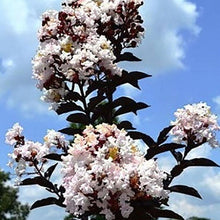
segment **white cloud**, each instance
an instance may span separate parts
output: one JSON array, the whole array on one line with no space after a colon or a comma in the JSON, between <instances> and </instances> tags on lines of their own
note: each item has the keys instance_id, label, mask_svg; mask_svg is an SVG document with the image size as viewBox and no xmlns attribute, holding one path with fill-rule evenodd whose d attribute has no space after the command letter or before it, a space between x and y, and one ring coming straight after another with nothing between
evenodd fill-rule
<instances>
[{"instance_id":1,"label":"white cloud","mask_svg":"<svg viewBox=\"0 0 220 220\"><path fill-rule=\"evenodd\" d=\"M220 173L218 172L216 172L212 170L213 171L209 173L206 177L201 184L204 187L209 190L213 197L216 197L214 198L219 199L220 197ZM220 200L219 201L220 203Z\"/></svg>"},{"instance_id":2,"label":"white cloud","mask_svg":"<svg viewBox=\"0 0 220 220\"><path fill-rule=\"evenodd\" d=\"M49 7L56 6L59 1L52 0L44 2L42 1L34 1L20 0L16 1L10 0L2 0L0 10L1 18L0 23L1 27L4 31L1 32L0 39L1 44L0 51L0 59L1 63L0 68L0 98L5 100L7 107L19 109L27 115L30 115L36 113L47 113L47 105L46 105L40 101L40 92L35 87L35 82L31 78L31 60L37 48L37 38L36 34L40 23L40 14Z\"/></svg>"},{"instance_id":3,"label":"white cloud","mask_svg":"<svg viewBox=\"0 0 220 220\"><path fill-rule=\"evenodd\" d=\"M220 96L217 96L213 98L213 102L218 105L217 106L219 109L220 107Z\"/></svg>"},{"instance_id":4,"label":"white cloud","mask_svg":"<svg viewBox=\"0 0 220 220\"><path fill-rule=\"evenodd\" d=\"M215 204L205 204L201 201L202 202L196 202L199 204L194 204L196 203L191 200L193 199L188 199L184 196L177 196L173 198L173 202L170 206L171 209L184 217L184 219L194 216L215 220L219 219L218 210L220 209L220 205L219 203Z\"/></svg>"},{"instance_id":5,"label":"white cloud","mask_svg":"<svg viewBox=\"0 0 220 220\"><path fill-rule=\"evenodd\" d=\"M23 204L27 203L31 206L35 201L50 197L54 195L48 193L44 188L41 188L35 185L33 186L24 186L19 188L19 199ZM31 210L31 211L28 217L28 220L39 220L39 216L41 216L41 219L44 220L59 219L63 219L65 215L68 215L65 213L65 209L54 205L50 205L52 206L46 206Z\"/></svg>"},{"instance_id":6,"label":"white cloud","mask_svg":"<svg viewBox=\"0 0 220 220\"><path fill-rule=\"evenodd\" d=\"M143 8L142 13L145 19L146 32L146 36L140 48L139 52L140 56L144 58L144 62L140 65L149 71L151 74L155 74L162 73L175 69L183 68L184 66L185 51L187 44L187 39L184 33L196 36L200 31L200 29L196 23L198 17L198 13L196 5L190 1L184 0L148 0Z\"/></svg>"}]
</instances>

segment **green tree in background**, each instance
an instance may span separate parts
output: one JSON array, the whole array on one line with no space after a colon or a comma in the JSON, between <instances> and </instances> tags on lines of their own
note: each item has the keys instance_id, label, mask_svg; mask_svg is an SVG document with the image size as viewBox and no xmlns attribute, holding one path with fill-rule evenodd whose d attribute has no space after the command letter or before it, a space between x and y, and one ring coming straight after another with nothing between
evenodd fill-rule
<instances>
[{"instance_id":1,"label":"green tree in background","mask_svg":"<svg viewBox=\"0 0 220 220\"><path fill-rule=\"evenodd\" d=\"M212 220L207 218L202 218L193 216L193 217L188 218L187 220Z\"/></svg>"},{"instance_id":2,"label":"green tree in background","mask_svg":"<svg viewBox=\"0 0 220 220\"><path fill-rule=\"evenodd\" d=\"M27 205L22 205L18 200L18 190L10 186L7 186L6 183L9 179L10 180L9 174L4 172L0 170L0 219L3 220L26 220L29 213L29 206Z\"/></svg>"}]
</instances>

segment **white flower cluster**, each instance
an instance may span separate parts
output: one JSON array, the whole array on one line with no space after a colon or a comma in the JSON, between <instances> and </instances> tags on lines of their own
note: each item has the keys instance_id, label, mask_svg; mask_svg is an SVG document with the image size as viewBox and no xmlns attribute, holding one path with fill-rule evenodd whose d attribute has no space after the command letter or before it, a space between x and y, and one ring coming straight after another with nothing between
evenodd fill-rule
<instances>
[{"instance_id":1,"label":"white flower cluster","mask_svg":"<svg viewBox=\"0 0 220 220\"><path fill-rule=\"evenodd\" d=\"M212 147L216 147L220 145L219 144L216 139L215 136L215 131L220 130L220 126L218 124L217 120L217 116L211 113L210 108L206 103L200 102L201 103L189 105L191 104L189 104L180 109L179 109L173 114L176 116L176 120L171 122L171 125L175 125L174 126L170 133L174 136L174 141L178 143L184 142L188 142L189 140L193 141L198 144L204 142L202 141L207 141Z\"/></svg>"},{"instance_id":2,"label":"white flower cluster","mask_svg":"<svg viewBox=\"0 0 220 220\"><path fill-rule=\"evenodd\" d=\"M130 47L136 47L143 36L144 29L141 25L142 21L137 9L143 4L143 0L85 0L81 1L71 0L63 2L61 11L49 10L42 15L42 26L39 31L38 37L40 42L37 53L33 60L33 78L38 79L37 88L49 90L43 99L49 102L60 102L64 96L67 89L67 83L62 82L78 82L78 80L87 80L93 77L98 77L102 74L109 76L114 75L121 75L122 71L114 62L116 59L116 54L120 53L123 48Z\"/></svg>"},{"instance_id":3,"label":"white flower cluster","mask_svg":"<svg viewBox=\"0 0 220 220\"><path fill-rule=\"evenodd\" d=\"M64 148L63 149L68 147L69 143L70 142L66 140L64 135L59 132L56 132L56 131L52 129L47 131L47 135L44 138L44 144L50 148L53 146L54 146L59 149L60 149Z\"/></svg>"},{"instance_id":4,"label":"white flower cluster","mask_svg":"<svg viewBox=\"0 0 220 220\"><path fill-rule=\"evenodd\" d=\"M27 140L26 140L22 134L23 128L17 123L13 125L13 126L6 134L6 138L5 142L10 145L14 146L14 148L13 153L9 154L10 160L8 164L9 166L14 167L15 167L15 171L17 176L20 177L24 174L25 174L27 166L28 167L33 167L35 163L35 165L39 165L40 164L42 165L48 160L43 157L51 152L50 151L50 150L53 145L57 148L63 148L67 147L68 143L65 139L64 135L60 133L53 130L48 130L47 134L44 139L45 139L44 145L38 142L35 142Z\"/></svg>"},{"instance_id":5,"label":"white flower cluster","mask_svg":"<svg viewBox=\"0 0 220 220\"><path fill-rule=\"evenodd\" d=\"M15 145L19 139L21 137L22 137L23 128L18 124L20 123L15 123L11 129L10 128L6 134L6 141L5 139L6 144L13 145Z\"/></svg>"},{"instance_id":6,"label":"white flower cluster","mask_svg":"<svg viewBox=\"0 0 220 220\"><path fill-rule=\"evenodd\" d=\"M63 181L63 185L66 190L64 194L66 207L67 211L76 215L80 215L88 211L98 210L100 214L104 214L107 220L115 219L115 213L120 213L124 218L128 218L133 210L131 203L138 200L144 201L154 198L158 198L162 199L168 197L168 191L163 189L163 181L166 177L165 173L159 170L157 163L153 160L147 161L137 147L134 140L130 138L124 130L120 130L115 126L102 123L94 128L91 126L87 126L82 135L76 135L74 142L68 151L68 155L62 157L63 163L62 173L64 174Z\"/></svg>"}]
</instances>

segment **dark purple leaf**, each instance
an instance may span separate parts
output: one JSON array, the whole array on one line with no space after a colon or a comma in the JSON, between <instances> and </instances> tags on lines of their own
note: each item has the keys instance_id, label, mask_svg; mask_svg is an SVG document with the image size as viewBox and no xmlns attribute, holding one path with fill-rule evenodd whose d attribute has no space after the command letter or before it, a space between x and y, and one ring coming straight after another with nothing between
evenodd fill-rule
<instances>
[{"instance_id":1,"label":"dark purple leaf","mask_svg":"<svg viewBox=\"0 0 220 220\"><path fill-rule=\"evenodd\" d=\"M116 75L117 76L113 76L112 80L110 85L113 87L115 87L128 83L136 88L140 89L139 85L138 84L138 80L148 77L152 76L145 73L137 71L130 72L130 73L124 70L123 69L122 74L120 77Z\"/></svg>"},{"instance_id":2,"label":"dark purple leaf","mask_svg":"<svg viewBox=\"0 0 220 220\"><path fill-rule=\"evenodd\" d=\"M122 54L115 60L115 62L126 61L140 61L142 60L132 54L131 52L126 52Z\"/></svg>"},{"instance_id":3,"label":"dark purple leaf","mask_svg":"<svg viewBox=\"0 0 220 220\"><path fill-rule=\"evenodd\" d=\"M171 174L174 177L180 175L183 171L185 169L188 167L199 166L209 166L218 167L220 166L213 161L209 159L203 158L197 158L195 159L189 160L185 160L181 161L181 163L177 165L172 169Z\"/></svg>"},{"instance_id":4,"label":"dark purple leaf","mask_svg":"<svg viewBox=\"0 0 220 220\"><path fill-rule=\"evenodd\" d=\"M40 176L39 176L32 178L28 178L22 181L21 181L20 185L35 185L35 184L45 187L49 188L53 188L53 184L51 182Z\"/></svg>"},{"instance_id":5,"label":"dark purple leaf","mask_svg":"<svg viewBox=\"0 0 220 220\"><path fill-rule=\"evenodd\" d=\"M184 166L188 167L189 166L211 166L218 167L220 166L213 161L209 159L205 158L195 158L197 159L185 160L184 165Z\"/></svg>"},{"instance_id":6,"label":"dark purple leaf","mask_svg":"<svg viewBox=\"0 0 220 220\"><path fill-rule=\"evenodd\" d=\"M62 204L62 202L57 199L53 197L48 197L48 198L36 201L31 207L30 209L32 210L33 209L44 206L52 205L56 204L54 205L58 205L62 207L64 207L66 206Z\"/></svg>"},{"instance_id":7,"label":"dark purple leaf","mask_svg":"<svg viewBox=\"0 0 220 220\"><path fill-rule=\"evenodd\" d=\"M65 155L63 154L59 155L61 154L52 153L51 154L45 155L44 158L57 161L62 161L61 156Z\"/></svg>"},{"instance_id":8,"label":"dark purple leaf","mask_svg":"<svg viewBox=\"0 0 220 220\"><path fill-rule=\"evenodd\" d=\"M88 116L82 113L74 113L76 114L72 114L67 117L66 120L73 123L78 123L86 125L88 125L90 121L88 117L86 117Z\"/></svg>"},{"instance_id":9,"label":"dark purple leaf","mask_svg":"<svg viewBox=\"0 0 220 220\"><path fill-rule=\"evenodd\" d=\"M80 129L75 129L70 127L66 127L68 128L65 128L58 131L64 134L71 135L79 134L83 131Z\"/></svg>"},{"instance_id":10,"label":"dark purple leaf","mask_svg":"<svg viewBox=\"0 0 220 220\"><path fill-rule=\"evenodd\" d=\"M122 106L133 105L137 103L132 99L128 97L121 97L113 101L113 106L115 107Z\"/></svg>"},{"instance_id":11,"label":"dark purple leaf","mask_svg":"<svg viewBox=\"0 0 220 220\"><path fill-rule=\"evenodd\" d=\"M98 104L106 99L106 97L102 95L98 95L98 96L91 98L90 99L88 104L88 108L91 112L95 107L95 106L99 105Z\"/></svg>"},{"instance_id":12,"label":"dark purple leaf","mask_svg":"<svg viewBox=\"0 0 220 220\"><path fill-rule=\"evenodd\" d=\"M131 138L136 139L142 139L149 148L155 147L156 145L156 144L153 139L149 136L143 133L135 131L129 131L128 134Z\"/></svg>"},{"instance_id":13,"label":"dark purple leaf","mask_svg":"<svg viewBox=\"0 0 220 220\"><path fill-rule=\"evenodd\" d=\"M58 163L55 164L49 167L45 173L44 172L44 177L49 180L56 167Z\"/></svg>"},{"instance_id":14,"label":"dark purple leaf","mask_svg":"<svg viewBox=\"0 0 220 220\"><path fill-rule=\"evenodd\" d=\"M171 150L172 155L173 155L177 162L181 161L183 157L182 153L180 152L174 151L176 150Z\"/></svg>"},{"instance_id":15,"label":"dark purple leaf","mask_svg":"<svg viewBox=\"0 0 220 220\"><path fill-rule=\"evenodd\" d=\"M119 129L123 129L123 128L127 130L135 130L135 128L133 127L131 122L127 121L124 121L120 122L120 124L118 126Z\"/></svg>"},{"instance_id":16,"label":"dark purple leaf","mask_svg":"<svg viewBox=\"0 0 220 220\"><path fill-rule=\"evenodd\" d=\"M157 208L151 208L148 210L146 210L147 212L148 213L152 215L152 216L157 218L160 217L169 218L173 219L184 220L184 218L178 214L170 210L161 209Z\"/></svg>"},{"instance_id":17,"label":"dark purple leaf","mask_svg":"<svg viewBox=\"0 0 220 220\"><path fill-rule=\"evenodd\" d=\"M83 111L82 107L72 102L70 103L61 104L56 111L58 115L65 113L67 113L73 111Z\"/></svg>"},{"instance_id":18,"label":"dark purple leaf","mask_svg":"<svg viewBox=\"0 0 220 220\"><path fill-rule=\"evenodd\" d=\"M112 103L104 103L102 104L101 104L97 106L96 107L93 111L92 120L93 121L94 121L99 118L101 117L105 119L106 121L112 114L113 108Z\"/></svg>"},{"instance_id":19,"label":"dark purple leaf","mask_svg":"<svg viewBox=\"0 0 220 220\"><path fill-rule=\"evenodd\" d=\"M147 151L147 155L146 153L145 157L147 160L153 158L155 155L169 151L171 151L177 149L186 147L185 145L173 143L166 143L168 144L164 144L156 148L149 148Z\"/></svg>"},{"instance_id":20,"label":"dark purple leaf","mask_svg":"<svg viewBox=\"0 0 220 220\"><path fill-rule=\"evenodd\" d=\"M134 102L133 103L121 106L118 110L115 111L114 115L115 117L120 115L132 112L135 114L137 114L137 111L145 108L149 107L148 105L142 102L137 102L139 103Z\"/></svg>"},{"instance_id":21,"label":"dark purple leaf","mask_svg":"<svg viewBox=\"0 0 220 220\"><path fill-rule=\"evenodd\" d=\"M76 102L77 101L82 100L82 98L80 94L76 92L70 91L65 95L65 100L71 100Z\"/></svg>"},{"instance_id":22,"label":"dark purple leaf","mask_svg":"<svg viewBox=\"0 0 220 220\"><path fill-rule=\"evenodd\" d=\"M160 133L157 140L157 144L159 145L167 140L168 136L168 134L170 131L174 126L170 126L165 128L160 132Z\"/></svg>"},{"instance_id":23,"label":"dark purple leaf","mask_svg":"<svg viewBox=\"0 0 220 220\"><path fill-rule=\"evenodd\" d=\"M143 72L137 71L131 71L133 72L129 72L129 77L132 78L139 79L137 80L142 79L147 77L151 77L152 76Z\"/></svg>"},{"instance_id":24,"label":"dark purple leaf","mask_svg":"<svg viewBox=\"0 0 220 220\"><path fill-rule=\"evenodd\" d=\"M90 81L90 84L87 89L85 93L86 97L87 96L93 92L98 89L98 90L103 88L105 86L104 83L105 82L97 81Z\"/></svg>"},{"instance_id":25,"label":"dark purple leaf","mask_svg":"<svg viewBox=\"0 0 220 220\"><path fill-rule=\"evenodd\" d=\"M175 192L189 195L202 199L202 197L200 195L197 191L197 190L191 187L190 187L183 185L173 185L175 186L168 187L168 190L172 191L170 192Z\"/></svg>"}]
</instances>

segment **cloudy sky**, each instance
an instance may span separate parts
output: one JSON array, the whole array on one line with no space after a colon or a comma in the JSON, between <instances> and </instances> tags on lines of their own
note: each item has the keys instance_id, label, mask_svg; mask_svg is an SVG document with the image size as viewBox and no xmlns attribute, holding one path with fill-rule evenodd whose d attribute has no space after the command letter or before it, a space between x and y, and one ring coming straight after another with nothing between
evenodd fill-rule
<instances>
[{"instance_id":1,"label":"cloudy sky","mask_svg":"<svg viewBox=\"0 0 220 220\"><path fill-rule=\"evenodd\" d=\"M137 64L128 65L127 68L135 70L142 70L154 76L145 80L141 83L142 91L137 91L126 85L120 90L124 94L146 102L152 106L146 110L139 112L139 117L128 116L135 124L138 129L155 137L161 129L169 124L175 110L189 103L204 101L212 107L213 112L220 115L220 89L219 85L220 79L220 41L220 16L219 12L220 4L219 0L147 0L141 11L145 21L146 35L141 46L134 52L144 60ZM26 137L35 141L41 141L48 128L61 129L67 124L63 117L58 117L55 113L47 111L48 106L40 101L40 93L35 87L35 83L31 78L31 60L37 48L36 32L39 27L41 13L48 9L59 9L61 0L1 0L0 7L1 16L0 23L1 28L0 41L0 132L1 154L0 167L5 170L10 170L6 167L7 155L11 149L4 144L4 134L15 122L19 122L24 128ZM211 168L205 169L194 168L187 171L178 181L198 188L202 195L203 201L185 196L172 196L170 206L186 218L194 215L209 218L213 220L219 220L220 200L220 170ZM42 220L56 219L60 220L64 214L64 210L55 207L32 210L28 220L38 220L40 215ZM26 202L31 202L44 197L44 192L38 188L25 188L20 191L20 198ZM196 152L192 152L194 156L206 156L220 163L220 149L212 149L208 146L204 146ZM167 155L159 159L162 166L167 170L173 163Z\"/></svg>"}]
</instances>

